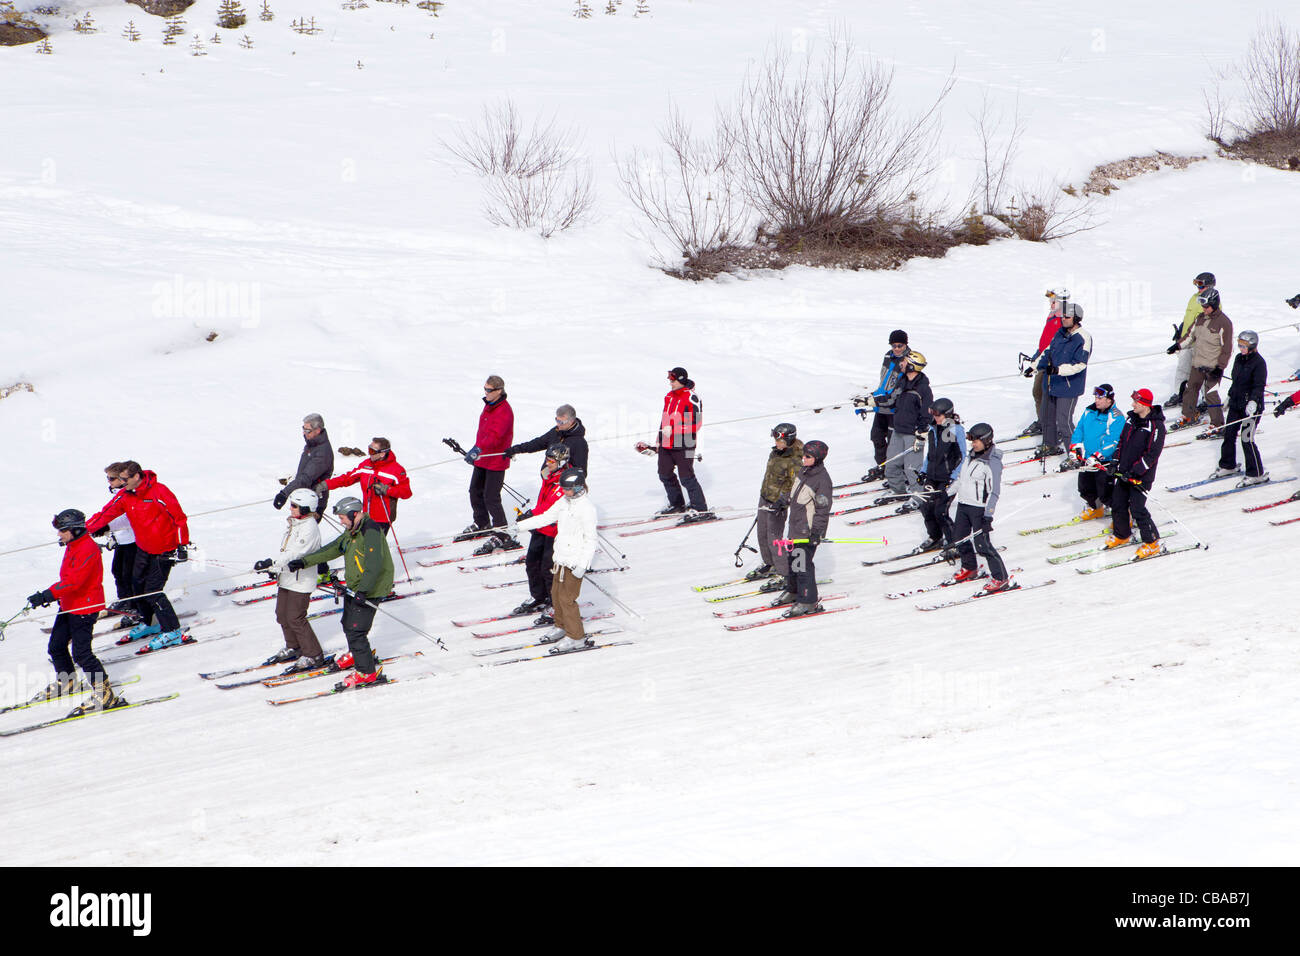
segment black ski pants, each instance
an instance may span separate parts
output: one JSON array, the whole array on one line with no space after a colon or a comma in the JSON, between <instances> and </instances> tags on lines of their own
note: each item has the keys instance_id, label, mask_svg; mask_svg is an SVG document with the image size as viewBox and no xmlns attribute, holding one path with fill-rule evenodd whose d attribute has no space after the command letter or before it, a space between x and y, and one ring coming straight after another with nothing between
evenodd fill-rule
<instances>
[{"instance_id":1,"label":"black ski pants","mask_svg":"<svg viewBox=\"0 0 1300 956\"><path fill-rule=\"evenodd\" d=\"M1119 538L1129 538L1132 534L1132 524L1136 523L1141 535L1142 543L1150 543L1158 540L1158 533L1147 506L1147 496L1149 488L1144 485L1136 486L1127 481L1116 480L1112 498L1112 534Z\"/></svg>"},{"instance_id":2,"label":"black ski pants","mask_svg":"<svg viewBox=\"0 0 1300 956\"><path fill-rule=\"evenodd\" d=\"M974 539L962 540L958 546L962 567L974 571L978 566L978 555L986 560L990 577L1001 582L1007 580L1007 572L999 553L990 538L991 520L986 522L984 510L981 506L958 503L953 535L958 540L966 538L974 532Z\"/></svg>"},{"instance_id":3,"label":"black ski pants","mask_svg":"<svg viewBox=\"0 0 1300 956\"><path fill-rule=\"evenodd\" d=\"M507 524L501 496L505 472L486 469L478 466L473 466L469 494L474 524L480 528L494 527L504 532Z\"/></svg>"},{"instance_id":4,"label":"black ski pants","mask_svg":"<svg viewBox=\"0 0 1300 956\"><path fill-rule=\"evenodd\" d=\"M145 623L151 624L156 622L164 633L179 629L179 621L170 600L162 592L166 585L173 562L165 556L151 554L138 547L134 561L132 585L134 592L136 605Z\"/></svg>"},{"instance_id":5,"label":"black ski pants","mask_svg":"<svg viewBox=\"0 0 1300 956\"><path fill-rule=\"evenodd\" d=\"M92 650L92 638L93 626L98 617L98 613L82 614L59 613L55 618L48 646L48 653L55 670L61 679L68 679L74 672L74 664L80 668L89 682L99 686L106 678L104 667Z\"/></svg>"},{"instance_id":6,"label":"black ski pants","mask_svg":"<svg viewBox=\"0 0 1300 956\"><path fill-rule=\"evenodd\" d=\"M1105 507L1111 507L1115 478L1102 471L1094 471L1086 470L1080 472L1078 476L1078 490L1080 495L1085 501L1090 509L1094 509L1100 506Z\"/></svg>"},{"instance_id":7,"label":"black ski pants","mask_svg":"<svg viewBox=\"0 0 1300 956\"><path fill-rule=\"evenodd\" d=\"M551 604L552 564L554 537L534 531L530 533L530 538L525 558L525 565L530 595L535 602Z\"/></svg>"},{"instance_id":8,"label":"black ski pants","mask_svg":"<svg viewBox=\"0 0 1300 956\"><path fill-rule=\"evenodd\" d=\"M345 595L342 617L342 624L344 635L358 671L364 674L373 674L377 668L376 659L368 639L368 634L373 624L376 612L372 599L364 602L350 595Z\"/></svg>"},{"instance_id":9,"label":"black ski pants","mask_svg":"<svg viewBox=\"0 0 1300 956\"><path fill-rule=\"evenodd\" d=\"M704 493L694 472L693 462L694 454L693 449L676 448L669 449L661 446L658 450L658 475L665 489L669 505L676 508L686 507L683 489L689 497L690 507L697 511L707 511L707 506Z\"/></svg>"},{"instance_id":10,"label":"black ski pants","mask_svg":"<svg viewBox=\"0 0 1300 956\"><path fill-rule=\"evenodd\" d=\"M930 492L922 500L920 508L929 539L938 540L949 546L954 539L953 533L954 529L953 523L949 515L949 506L953 498L948 492L947 485L938 486L932 483Z\"/></svg>"},{"instance_id":11,"label":"black ski pants","mask_svg":"<svg viewBox=\"0 0 1300 956\"><path fill-rule=\"evenodd\" d=\"M1234 469L1236 465L1236 439L1240 438L1246 475L1253 477L1263 474L1262 458L1255 440L1255 431L1260 419L1258 414L1243 421L1247 412L1244 406L1237 408L1230 405L1226 420L1233 423L1224 427L1219 465L1221 468Z\"/></svg>"},{"instance_id":12,"label":"black ski pants","mask_svg":"<svg viewBox=\"0 0 1300 956\"><path fill-rule=\"evenodd\" d=\"M887 450L893 430L894 416L892 412L888 414L877 412L874 416L871 428L870 437L873 448L874 461L878 466L883 464L887 457Z\"/></svg>"},{"instance_id":13,"label":"black ski pants","mask_svg":"<svg viewBox=\"0 0 1300 956\"><path fill-rule=\"evenodd\" d=\"M789 571L786 578L786 589L795 594L797 603L804 604L816 604L818 599L815 569L813 559L816 549L815 545L804 543L793 545L789 557Z\"/></svg>"},{"instance_id":14,"label":"black ski pants","mask_svg":"<svg viewBox=\"0 0 1300 956\"><path fill-rule=\"evenodd\" d=\"M118 600L125 602L133 596L133 568L138 547L135 543L116 544L112 554L111 571L114 581Z\"/></svg>"}]
</instances>

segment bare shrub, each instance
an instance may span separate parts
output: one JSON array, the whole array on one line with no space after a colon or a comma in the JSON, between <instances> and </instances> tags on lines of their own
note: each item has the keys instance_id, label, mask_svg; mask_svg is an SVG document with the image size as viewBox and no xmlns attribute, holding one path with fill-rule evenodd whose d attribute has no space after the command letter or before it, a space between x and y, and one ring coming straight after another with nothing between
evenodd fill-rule
<instances>
[{"instance_id":1,"label":"bare shrub","mask_svg":"<svg viewBox=\"0 0 1300 956\"><path fill-rule=\"evenodd\" d=\"M1292 136L1300 134L1300 34L1290 32L1280 21L1274 20L1262 25L1251 40L1246 57L1239 68L1245 87L1245 106L1247 113L1247 128L1253 133L1273 132Z\"/></svg>"},{"instance_id":2,"label":"bare shrub","mask_svg":"<svg viewBox=\"0 0 1300 956\"><path fill-rule=\"evenodd\" d=\"M938 109L953 83L950 77L935 102L919 116L902 119L891 102L893 71L860 57L847 33L833 33L822 55L815 60L811 52L799 63L777 45L771 46L764 61L745 75L735 108L725 119L726 135L737 144L737 167L750 203L776 232L835 242L865 222L905 216L911 197L934 170L938 129Z\"/></svg>"},{"instance_id":3,"label":"bare shrub","mask_svg":"<svg viewBox=\"0 0 1300 956\"><path fill-rule=\"evenodd\" d=\"M647 237L657 249L656 236L670 243L673 256L680 255L688 270L697 275L715 274L721 257L716 254L742 240L749 215L733 170L734 143L723 129L716 129L711 136L697 137L675 106L659 131L662 147L656 154L635 150L619 165L621 189L642 216L652 235Z\"/></svg>"},{"instance_id":4,"label":"bare shrub","mask_svg":"<svg viewBox=\"0 0 1300 956\"><path fill-rule=\"evenodd\" d=\"M534 229L546 238L586 218L594 207L593 178L590 163L578 158L580 138L576 127L558 127L556 120L536 121L526 130L512 101L486 106L480 123L463 131L458 143L444 143L445 148L485 179L486 217L495 224Z\"/></svg>"},{"instance_id":5,"label":"bare shrub","mask_svg":"<svg viewBox=\"0 0 1300 956\"><path fill-rule=\"evenodd\" d=\"M1062 238L1095 228L1095 203L1091 198L1075 196L1057 184L1022 185L1009 203L1005 214L997 216L1020 238L1029 241L1046 242Z\"/></svg>"},{"instance_id":6,"label":"bare shrub","mask_svg":"<svg viewBox=\"0 0 1300 956\"><path fill-rule=\"evenodd\" d=\"M1001 211L1003 206L1003 195L1008 185L1008 178L1019 150L1019 143L1025 129L1020 112L1018 95L1014 111L1009 119L1000 111L995 113L991 110L987 87L982 98L980 113L974 118L981 151L979 179L977 186L984 215L991 215Z\"/></svg>"}]
</instances>

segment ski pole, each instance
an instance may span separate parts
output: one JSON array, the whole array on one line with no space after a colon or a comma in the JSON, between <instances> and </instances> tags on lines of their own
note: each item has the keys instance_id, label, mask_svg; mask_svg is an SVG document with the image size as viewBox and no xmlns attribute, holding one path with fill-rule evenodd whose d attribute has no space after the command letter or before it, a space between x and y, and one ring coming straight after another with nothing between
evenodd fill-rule
<instances>
[{"instance_id":1,"label":"ski pole","mask_svg":"<svg viewBox=\"0 0 1300 956\"><path fill-rule=\"evenodd\" d=\"M822 539L819 544L888 544L887 538L873 538L871 539ZM793 545L810 543L810 539L806 538L799 539L775 539L773 543L778 549L778 553L784 554L792 550Z\"/></svg>"},{"instance_id":2,"label":"ski pole","mask_svg":"<svg viewBox=\"0 0 1300 956\"><path fill-rule=\"evenodd\" d=\"M1168 508L1158 499L1152 496L1150 492L1143 490L1138 486L1134 487L1143 493L1147 500L1155 504L1177 524L1184 528L1196 541L1199 546L1204 547L1209 547L1200 537L1187 526Z\"/></svg>"},{"instance_id":3,"label":"ski pole","mask_svg":"<svg viewBox=\"0 0 1300 956\"><path fill-rule=\"evenodd\" d=\"M591 581L590 584L603 594L613 603L626 612L644 621L644 617L604 589L596 581ZM585 572L582 580L587 581L588 575Z\"/></svg>"},{"instance_id":4,"label":"ski pole","mask_svg":"<svg viewBox=\"0 0 1300 956\"><path fill-rule=\"evenodd\" d=\"M754 553L758 553L757 549L747 544L750 535L756 527L758 517L757 513L753 522L733 555L735 561L735 565L738 569L743 566L743 562L740 556L742 550L747 550Z\"/></svg>"},{"instance_id":5,"label":"ski pole","mask_svg":"<svg viewBox=\"0 0 1300 956\"><path fill-rule=\"evenodd\" d=\"M392 533L397 551L407 577L408 583L412 583L411 576L403 554L401 546L396 534L392 519L387 508L384 496L378 496L385 515L385 518L389 526L389 531Z\"/></svg>"},{"instance_id":6,"label":"ski pole","mask_svg":"<svg viewBox=\"0 0 1300 956\"><path fill-rule=\"evenodd\" d=\"M360 596L353 592L348 592L356 602L373 609L413 631L429 642L434 644L445 651L449 650L442 640L427 633L419 628L383 609L378 601L374 602ZM317 583L316 587L334 595L336 604L341 594L337 588Z\"/></svg>"}]
</instances>

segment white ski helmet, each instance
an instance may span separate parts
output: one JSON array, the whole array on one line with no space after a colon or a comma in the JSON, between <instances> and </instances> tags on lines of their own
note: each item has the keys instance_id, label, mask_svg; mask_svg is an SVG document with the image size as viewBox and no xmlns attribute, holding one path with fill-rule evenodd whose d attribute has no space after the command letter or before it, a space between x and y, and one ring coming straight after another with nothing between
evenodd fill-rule
<instances>
[{"instance_id":1,"label":"white ski helmet","mask_svg":"<svg viewBox=\"0 0 1300 956\"><path fill-rule=\"evenodd\" d=\"M290 504L297 506L300 510L311 512L315 511L319 502L319 498L314 490L306 488L300 488L291 493L288 500Z\"/></svg>"}]
</instances>

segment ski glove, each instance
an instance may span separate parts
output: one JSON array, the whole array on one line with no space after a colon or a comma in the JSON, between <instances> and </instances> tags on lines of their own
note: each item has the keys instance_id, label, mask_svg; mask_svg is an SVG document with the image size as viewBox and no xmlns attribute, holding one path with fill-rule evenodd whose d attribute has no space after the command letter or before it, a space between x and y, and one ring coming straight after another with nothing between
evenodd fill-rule
<instances>
[{"instance_id":1,"label":"ski glove","mask_svg":"<svg viewBox=\"0 0 1300 956\"><path fill-rule=\"evenodd\" d=\"M328 486L326 481L321 481L312 487L319 498L324 497L328 490Z\"/></svg>"},{"instance_id":2,"label":"ski glove","mask_svg":"<svg viewBox=\"0 0 1300 956\"><path fill-rule=\"evenodd\" d=\"M1295 403L1292 397L1287 397L1278 403L1274 411L1274 416L1279 418L1289 410Z\"/></svg>"},{"instance_id":3,"label":"ski glove","mask_svg":"<svg viewBox=\"0 0 1300 956\"><path fill-rule=\"evenodd\" d=\"M478 446L474 446L466 454L464 460L469 464L474 465L476 461L481 455L481 450Z\"/></svg>"},{"instance_id":4,"label":"ski glove","mask_svg":"<svg viewBox=\"0 0 1300 956\"><path fill-rule=\"evenodd\" d=\"M277 510L281 510L287 501L289 492L287 490L283 490L276 494L273 500L273 507Z\"/></svg>"},{"instance_id":5,"label":"ski glove","mask_svg":"<svg viewBox=\"0 0 1300 956\"><path fill-rule=\"evenodd\" d=\"M1025 378L1032 378L1034 375L1036 370L1032 367L1030 367L1025 369L1023 373Z\"/></svg>"},{"instance_id":6,"label":"ski glove","mask_svg":"<svg viewBox=\"0 0 1300 956\"><path fill-rule=\"evenodd\" d=\"M34 607L44 607L51 603L54 599L51 589L47 589L35 593L28 597L28 604Z\"/></svg>"},{"instance_id":7,"label":"ski glove","mask_svg":"<svg viewBox=\"0 0 1300 956\"><path fill-rule=\"evenodd\" d=\"M390 490L390 486L381 481L376 481L371 485L371 489L374 494L381 496L386 496Z\"/></svg>"},{"instance_id":8,"label":"ski glove","mask_svg":"<svg viewBox=\"0 0 1300 956\"><path fill-rule=\"evenodd\" d=\"M1078 462L1082 462L1085 458L1084 451L1084 446L1081 444L1072 444L1069 449L1071 454Z\"/></svg>"},{"instance_id":9,"label":"ski glove","mask_svg":"<svg viewBox=\"0 0 1300 956\"><path fill-rule=\"evenodd\" d=\"M870 409L876 405L876 399L874 395L868 395L864 396L855 396L852 400L854 405L860 406L864 409ZM861 415L865 414L865 410L859 410L857 413Z\"/></svg>"},{"instance_id":10,"label":"ski glove","mask_svg":"<svg viewBox=\"0 0 1300 956\"><path fill-rule=\"evenodd\" d=\"M295 558L289 561L286 568L291 572L295 572L303 570L306 564L300 559Z\"/></svg>"},{"instance_id":11,"label":"ski glove","mask_svg":"<svg viewBox=\"0 0 1300 956\"><path fill-rule=\"evenodd\" d=\"M254 571L265 571L271 568L273 564L273 559L263 559L256 562L253 566Z\"/></svg>"},{"instance_id":12,"label":"ski glove","mask_svg":"<svg viewBox=\"0 0 1300 956\"><path fill-rule=\"evenodd\" d=\"M187 547L183 545L176 548L173 554L172 559L173 563L184 563L188 560Z\"/></svg>"},{"instance_id":13,"label":"ski glove","mask_svg":"<svg viewBox=\"0 0 1300 956\"><path fill-rule=\"evenodd\" d=\"M823 540L823 536L815 532L810 532L808 535L808 544L813 547L817 547Z\"/></svg>"},{"instance_id":14,"label":"ski glove","mask_svg":"<svg viewBox=\"0 0 1300 956\"><path fill-rule=\"evenodd\" d=\"M1173 355L1179 350L1179 346L1177 342L1176 342L1167 349L1167 354Z\"/></svg>"},{"instance_id":15,"label":"ski glove","mask_svg":"<svg viewBox=\"0 0 1300 956\"><path fill-rule=\"evenodd\" d=\"M981 522L981 530L986 537L993 531L993 516L986 513Z\"/></svg>"},{"instance_id":16,"label":"ski glove","mask_svg":"<svg viewBox=\"0 0 1300 956\"><path fill-rule=\"evenodd\" d=\"M865 408L856 408L855 413L856 415L865 419L869 415L869 410Z\"/></svg>"},{"instance_id":17,"label":"ski glove","mask_svg":"<svg viewBox=\"0 0 1300 956\"><path fill-rule=\"evenodd\" d=\"M914 434L914 441L912 447L912 452L920 452L924 450L928 433L927 431L919 431Z\"/></svg>"},{"instance_id":18,"label":"ski glove","mask_svg":"<svg viewBox=\"0 0 1300 956\"><path fill-rule=\"evenodd\" d=\"M1043 369L1044 372L1049 375L1057 375L1059 371L1059 368L1049 362Z\"/></svg>"}]
</instances>

